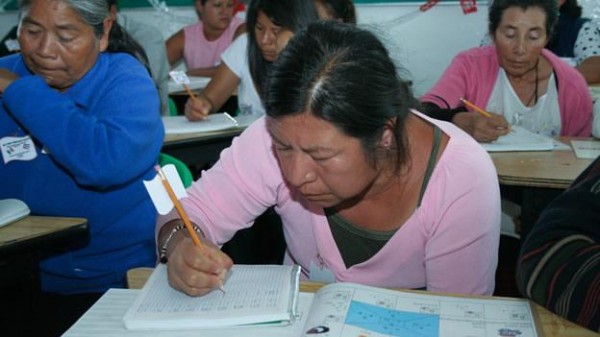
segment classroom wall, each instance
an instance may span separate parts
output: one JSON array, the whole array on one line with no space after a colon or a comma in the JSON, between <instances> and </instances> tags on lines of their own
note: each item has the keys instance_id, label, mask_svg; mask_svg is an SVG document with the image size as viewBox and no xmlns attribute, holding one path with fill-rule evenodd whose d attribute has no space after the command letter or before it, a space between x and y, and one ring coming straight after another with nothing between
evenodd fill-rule
<instances>
[{"instance_id":1,"label":"classroom wall","mask_svg":"<svg viewBox=\"0 0 600 337\"><path fill-rule=\"evenodd\" d=\"M387 44L398 63L408 71L407 78L413 82L413 90L417 96L422 95L432 86L456 54L461 51L478 45L487 29L487 5L485 1L478 1L478 12L465 15L457 2L442 2L425 12L418 11L420 3L377 4L357 4L357 13L359 24L377 32ZM134 19L158 26L166 38L183 26L197 20L193 7L171 7L168 12L159 12L151 8L131 9L124 9L120 11ZM0 13L0 34L4 35L17 21L15 12ZM597 8L584 8L584 14L593 13Z\"/></svg>"}]
</instances>

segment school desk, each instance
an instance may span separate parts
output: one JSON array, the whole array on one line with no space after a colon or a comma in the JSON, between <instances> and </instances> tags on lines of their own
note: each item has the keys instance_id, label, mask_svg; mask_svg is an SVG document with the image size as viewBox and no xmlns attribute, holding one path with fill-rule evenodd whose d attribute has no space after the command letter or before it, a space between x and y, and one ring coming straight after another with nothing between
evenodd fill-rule
<instances>
[{"instance_id":1,"label":"school desk","mask_svg":"<svg viewBox=\"0 0 600 337\"><path fill-rule=\"evenodd\" d=\"M494 152L490 153L492 159L496 168L500 185L547 188L566 189L572 182L592 161L592 159L580 159L576 157L573 149L567 150L543 151L521 152ZM561 137L560 140L566 144L570 144L570 139L590 139L588 138L583 138Z\"/></svg>"},{"instance_id":2,"label":"school desk","mask_svg":"<svg viewBox=\"0 0 600 337\"><path fill-rule=\"evenodd\" d=\"M589 337L598 336L598 334L571 322L566 320L544 308L534 303L535 308L534 312L539 320L545 337L562 337L566 336L573 337ZM140 289L149 277L153 269L151 268L136 268L130 270L127 274L127 279L129 288L134 289ZM300 286L300 291L307 292L314 292L324 285L322 283L318 283L305 281L301 281ZM414 290L402 290L405 291L411 291L420 292ZM456 295L459 296L470 297L467 295ZM484 296L474 296L477 297L486 297Z\"/></svg>"},{"instance_id":3,"label":"school desk","mask_svg":"<svg viewBox=\"0 0 600 337\"><path fill-rule=\"evenodd\" d=\"M37 295L41 292L40 285L38 262L43 258L65 249L86 244L89 238L89 229L86 219L80 218L29 216L0 228L0 297L2 301L0 322L3 322L3 329L12 329L10 327L25 328L30 316L35 313Z\"/></svg>"},{"instance_id":4,"label":"school desk","mask_svg":"<svg viewBox=\"0 0 600 337\"><path fill-rule=\"evenodd\" d=\"M502 197L520 203L522 209L520 233L522 237L526 236L542 211L552 199L566 189L594 159L581 159L576 157L574 151L570 148L565 150L521 152L494 152L490 153L496 168L501 189ZM588 140L592 138L566 137L559 137L560 141L568 145L572 139Z\"/></svg>"}]
</instances>

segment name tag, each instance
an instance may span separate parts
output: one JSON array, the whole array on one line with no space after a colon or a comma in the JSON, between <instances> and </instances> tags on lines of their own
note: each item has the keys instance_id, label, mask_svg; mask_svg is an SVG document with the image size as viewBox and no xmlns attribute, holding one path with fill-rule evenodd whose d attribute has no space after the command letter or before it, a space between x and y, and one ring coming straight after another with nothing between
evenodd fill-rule
<instances>
[{"instance_id":1,"label":"name tag","mask_svg":"<svg viewBox=\"0 0 600 337\"><path fill-rule=\"evenodd\" d=\"M13 160L28 161L32 160L37 157L37 152L34 144L30 136L23 136L21 137L4 137L0 139L0 148L3 160L5 164Z\"/></svg>"},{"instance_id":2,"label":"name tag","mask_svg":"<svg viewBox=\"0 0 600 337\"><path fill-rule=\"evenodd\" d=\"M8 39L6 40L5 41L5 46L9 52L17 52L20 50L20 46L18 40L14 39Z\"/></svg>"}]
</instances>

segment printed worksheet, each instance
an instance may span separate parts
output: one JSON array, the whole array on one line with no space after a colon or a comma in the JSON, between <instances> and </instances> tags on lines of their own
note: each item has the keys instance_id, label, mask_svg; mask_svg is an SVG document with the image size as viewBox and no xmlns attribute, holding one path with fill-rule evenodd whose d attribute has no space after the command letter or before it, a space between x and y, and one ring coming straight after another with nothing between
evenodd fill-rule
<instances>
[{"instance_id":1,"label":"printed worksheet","mask_svg":"<svg viewBox=\"0 0 600 337\"><path fill-rule=\"evenodd\" d=\"M446 337L502 337L515 336L522 337L534 337L538 336L533 313L530 304L527 300L513 299L485 299L430 295L426 293L401 292L352 284L337 283L324 287L316 293L306 322L304 336L335 337Z\"/></svg>"}]
</instances>

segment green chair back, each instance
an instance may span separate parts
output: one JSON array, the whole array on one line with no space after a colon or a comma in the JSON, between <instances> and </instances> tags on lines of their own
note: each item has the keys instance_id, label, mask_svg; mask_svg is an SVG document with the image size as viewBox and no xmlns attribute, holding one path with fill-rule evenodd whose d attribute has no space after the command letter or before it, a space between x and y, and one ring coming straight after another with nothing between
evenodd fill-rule
<instances>
[{"instance_id":1,"label":"green chair back","mask_svg":"<svg viewBox=\"0 0 600 337\"><path fill-rule=\"evenodd\" d=\"M174 157L164 153L159 154L158 164L162 167L168 164L173 164L175 167L180 177L185 188L189 187L193 181L193 176L191 170L187 166L187 165L180 160Z\"/></svg>"},{"instance_id":2,"label":"green chair back","mask_svg":"<svg viewBox=\"0 0 600 337\"><path fill-rule=\"evenodd\" d=\"M176 104L172 97L169 97L168 100L168 104L169 116L177 116L178 114L178 112Z\"/></svg>"}]
</instances>

